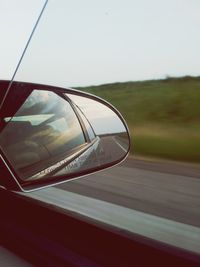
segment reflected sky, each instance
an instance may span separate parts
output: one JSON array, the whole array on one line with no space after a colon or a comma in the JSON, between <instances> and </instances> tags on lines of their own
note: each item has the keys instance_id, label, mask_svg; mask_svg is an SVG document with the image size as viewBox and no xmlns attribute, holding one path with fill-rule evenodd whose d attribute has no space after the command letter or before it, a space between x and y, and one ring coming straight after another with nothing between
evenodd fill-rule
<instances>
[{"instance_id":1,"label":"reflected sky","mask_svg":"<svg viewBox=\"0 0 200 267\"><path fill-rule=\"evenodd\" d=\"M68 97L73 100L74 103L79 107L91 124L96 134L99 135L105 134L120 133L126 132L124 125L117 115L109 108L107 106L100 103L91 99L70 94L67 94Z\"/></svg>"}]
</instances>

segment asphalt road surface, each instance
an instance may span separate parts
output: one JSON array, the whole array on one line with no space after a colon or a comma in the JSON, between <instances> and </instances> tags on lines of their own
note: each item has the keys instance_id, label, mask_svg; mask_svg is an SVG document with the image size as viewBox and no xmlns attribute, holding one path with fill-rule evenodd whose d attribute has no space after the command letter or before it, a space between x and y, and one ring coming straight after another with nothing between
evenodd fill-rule
<instances>
[{"instance_id":1,"label":"asphalt road surface","mask_svg":"<svg viewBox=\"0 0 200 267\"><path fill-rule=\"evenodd\" d=\"M52 208L61 208L63 212L75 214L73 216L85 216L90 220L94 220L98 223L102 223L114 226L117 231L125 231L128 233L132 233L156 240L200 254L200 167L195 165L138 160L134 160L129 158L123 164L98 173L52 187L26 194L27 196L50 204Z\"/></svg>"},{"instance_id":2,"label":"asphalt road surface","mask_svg":"<svg viewBox=\"0 0 200 267\"><path fill-rule=\"evenodd\" d=\"M139 160L135 160L128 158L124 163L104 171L73 181L56 186L57 188L93 198L101 200L131 209L139 211L165 218L182 223L200 227L200 167L195 165L191 165L179 163L149 161Z\"/></svg>"}]
</instances>

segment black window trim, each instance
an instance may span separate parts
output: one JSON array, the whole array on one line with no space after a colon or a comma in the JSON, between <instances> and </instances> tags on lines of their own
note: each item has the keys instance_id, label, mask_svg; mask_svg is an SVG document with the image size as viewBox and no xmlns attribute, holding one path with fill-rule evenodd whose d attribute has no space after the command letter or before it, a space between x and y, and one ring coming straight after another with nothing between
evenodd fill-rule
<instances>
[{"instance_id":1,"label":"black window trim","mask_svg":"<svg viewBox=\"0 0 200 267\"><path fill-rule=\"evenodd\" d=\"M76 106L70 98L63 93L58 95L60 95L61 97L61 94L63 98L68 101L72 108L78 120L84 135L86 142L89 143L91 141L88 134L87 130L81 117L76 109L77 108Z\"/></svg>"}]
</instances>

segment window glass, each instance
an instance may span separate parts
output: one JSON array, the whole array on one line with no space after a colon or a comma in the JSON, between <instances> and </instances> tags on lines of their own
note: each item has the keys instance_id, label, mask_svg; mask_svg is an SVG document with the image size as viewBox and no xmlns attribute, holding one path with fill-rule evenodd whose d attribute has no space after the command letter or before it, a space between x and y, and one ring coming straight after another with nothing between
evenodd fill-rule
<instances>
[{"instance_id":1,"label":"window glass","mask_svg":"<svg viewBox=\"0 0 200 267\"><path fill-rule=\"evenodd\" d=\"M38 90L34 90L30 92L27 89L26 93L21 93L19 98L17 98L11 107L4 111L4 117L1 122L0 144L5 154L19 176L20 178L25 179L46 168L62 160L72 153L74 149L85 143L85 141L81 126L71 106L66 100L54 93L48 91ZM9 98L12 100L13 95Z\"/></svg>"}]
</instances>

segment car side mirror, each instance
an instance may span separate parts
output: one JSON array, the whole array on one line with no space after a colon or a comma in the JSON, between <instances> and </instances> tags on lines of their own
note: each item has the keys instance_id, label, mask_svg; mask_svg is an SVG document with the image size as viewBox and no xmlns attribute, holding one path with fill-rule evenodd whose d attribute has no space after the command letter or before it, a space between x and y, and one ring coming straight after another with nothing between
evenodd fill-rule
<instances>
[{"instance_id":1,"label":"car side mirror","mask_svg":"<svg viewBox=\"0 0 200 267\"><path fill-rule=\"evenodd\" d=\"M118 111L111 105L107 102L95 96L72 89L66 89L44 85L18 82L13 82L4 104L0 112L1 117L0 126L0 156L4 186L7 190L24 191L30 191L76 179L83 176L112 166L119 163L127 156L130 146L130 140L127 126L124 120Z\"/></svg>"}]
</instances>

